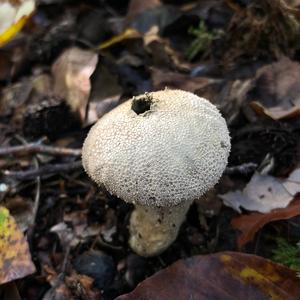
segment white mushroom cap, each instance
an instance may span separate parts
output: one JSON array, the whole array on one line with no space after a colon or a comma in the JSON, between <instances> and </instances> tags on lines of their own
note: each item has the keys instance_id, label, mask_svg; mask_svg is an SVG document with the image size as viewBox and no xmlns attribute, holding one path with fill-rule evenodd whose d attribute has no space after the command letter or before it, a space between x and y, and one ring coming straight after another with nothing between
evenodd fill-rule
<instances>
[{"instance_id":1,"label":"white mushroom cap","mask_svg":"<svg viewBox=\"0 0 300 300\"><path fill-rule=\"evenodd\" d=\"M84 169L96 183L104 185L108 191L128 202L151 206L173 206L186 201L191 201L200 197L217 183L225 168L230 150L230 139L225 120L214 105L205 99L186 91L166 89L162 91L154 92L130 99L102 117L91 129L84 143L82 157Z\"/></svg>"}]
</instances>

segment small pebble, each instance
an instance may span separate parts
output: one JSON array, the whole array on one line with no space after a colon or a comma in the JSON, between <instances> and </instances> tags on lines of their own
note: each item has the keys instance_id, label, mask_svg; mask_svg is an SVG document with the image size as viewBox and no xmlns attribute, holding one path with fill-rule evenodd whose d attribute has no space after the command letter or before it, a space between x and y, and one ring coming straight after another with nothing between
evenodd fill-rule
<instances>
[{"instance_id":1,"label":"small pebble","mask_svg":"<svg viewBox=\"0 0 300 300\"><path fill-rule=\"evenodd\" d=\"M116 271L116 267L112 257L109 256L100 251L93 250L84 253L75 259L74 263L74 267L77 272L88 276L94 279L94 285L96 288L103 289L108 287L112 282L114 278Z\"/></svg>"}]
</instances>

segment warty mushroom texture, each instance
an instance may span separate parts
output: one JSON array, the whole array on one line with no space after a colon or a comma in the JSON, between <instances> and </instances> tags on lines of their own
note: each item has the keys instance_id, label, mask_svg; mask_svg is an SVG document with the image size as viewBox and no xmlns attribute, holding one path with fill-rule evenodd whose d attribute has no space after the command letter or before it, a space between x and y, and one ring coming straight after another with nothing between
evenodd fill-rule
<instances>
[{"instance_id":1,"label":"warty mushroom texture","mask_svg":"<svg viewBox=\"0 0 300 300\"><path fill-rule=\"evenodd\" d=\"M104 185L107 190L125 201L134 204L135 208L131 215L129 227L130 234L129 243L132 249L141 256L152 256L160 254L176 239L179 229L192 202L200 197L217 183L226 167L230 148L230 137L226 123L216 107L205 99L186 91L165 89L161 91L148 93L128 100L105 115L92 127L84 143L82 158L84 169L98 185Z\"/></svg>"}]
</instances>

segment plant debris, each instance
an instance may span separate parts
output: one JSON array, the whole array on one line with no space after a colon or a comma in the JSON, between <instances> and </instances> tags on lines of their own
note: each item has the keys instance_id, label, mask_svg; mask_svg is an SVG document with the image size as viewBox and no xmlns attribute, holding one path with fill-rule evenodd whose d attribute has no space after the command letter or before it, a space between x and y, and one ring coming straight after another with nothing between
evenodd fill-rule
<instances>
[{"instance_id":1,"label":"plant debris","mask_svg":"<svg viewBox=\"0 0 300 300\"><path fill-rule=\"evenodd\" d=\"M219 297L264 299L276 294L287 299L298 299L295 283L299 284L294 272L262 258L275 260L297 271L300 216L300 130L299 113L300 43L300 2L296 0L215 0L207 1L185 0L109 0L105 1L29 0L5 0L0 3L0 215L2 243L0 237L0 299L55 300L111 300L121 296L147 300L146 291L154 299L166 298L165 291L174 299L193 297L206 300ZM193 202L172 245L159 255L151 258L140 257L128 246L130 217L134 207L111 194L102 186L97 187L83 171L81 157L82 145L91 127L108 112L132 97L166 88L186 90L207 99L219 109L230 131L231 150L227 166L218 184L203 196ZM180 145L180 125L174 135L179 138L168 153L160 153L162 159L171 156L178 161L175 149L184 149L187 145ZM141 116L150 103L141 108L137 102L134 109ZM147 288L153 279L158 285L149 292ZM241 271L250 268L247 278L241 278ZM177 281L179 273L190 279ZM150 141L152 137L145 128L143 132ZM287 284L280 284L284 273ZM231 284L235 287L223 295ZM276 245L283 238L286 244ZM237 252L242 250L254 256Z\"/></svg>"}]
</instances>

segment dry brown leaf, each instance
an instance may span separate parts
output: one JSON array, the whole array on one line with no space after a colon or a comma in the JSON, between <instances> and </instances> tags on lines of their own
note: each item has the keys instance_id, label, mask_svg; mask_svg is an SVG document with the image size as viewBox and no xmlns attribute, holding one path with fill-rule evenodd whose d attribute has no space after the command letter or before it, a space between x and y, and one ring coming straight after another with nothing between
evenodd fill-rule
<instances>
[{"instance_id":1,"label":"dry brown leaf","mask_svg":"<svg viewBox=\"0 0 300 300\"><path fill-rule=\"evenodd\" d=\"M192 299L205 300L220 299L224 300L241 299L248 300L285 299L294 300L299 299L300 291L300 281L295 272L283 266L257 256L235 252L222 252L220 253L202 256L197 256L178 261L169 267L157 273L144 281L132 292L117 298L119 300L145 300L149 299L154 300L168 299L181 300Z\"/></svg>"},{"instance_id":2,"label":"dry brown leaf","mask_svg":"<svg viewBox=\"0 0 300 300\"><path fill-rule=\"evenodd\" d=\"M168 71L170 72L160 70L156 68L152 68L151 71L154 89L157 90L164 89L165 87L169 88L180 89L192 92L194 92L199 89L204 87L209 84L210 84L215 80L204 77L190 77L189 75Z\"/></svg>"},{"instance_id":3,"label":"dry brown leaf","mask_svg":"<svg viewBox=\"0 0 300 300\"><path fill-rule=\"evenodd\" d=\"M256 114L260 116L269 117L274 120L282 120L291 119L300 115L300 107L296 107L286 108L280 106L276 107L267 108L263 106L263 105L256 101L254 101L250 103L250 107L253 109Z\"/></svg>"},{"instance_id":4,"label":"dry brown leaf","mask_svg":"<svg viewBox=\"0 0 300 300\"><path fill-rule=\"evenodd\" d=\"M253 84L254 88L249 93L250 107L254 110L256 114L278 120L288 119L296 117L300 115L300 82L299 78L300 72L300 64L285 57L277 62L263 67L257 71Z\"/></svg>"},{"instance_id":5,"label":"dry brown leaf","mask_svg":"<svg viewBox=\"0 0 300 300\"><path fill-rule=\"evenodd\" d=\"M183 56L173 48L168 40L163 38L159 36L159 29L158 25L154 25L144 34L143 39L145 48L150 54L152 58L152 62L154 66L156 66L160 68L173 69L185 72L190 71L191 67L191 64L187 63Z\"/></svg>"},{"instance_id":6,"label":"dry brown leaf","mask_svg":"<svg viewBox=\"0 0 300 300\"><path fill-rule=\"evenodd\" d=\"M79 49L79 48L74 47L68 49L60 55L60 56L52 66L52 72L54 79L54 94L66 100L74 112L78 113L82 121L85 119L87 105L91 89L91 85L90 78L96 67L98 60L97 54L91 51Z\"/></svg>"},{"instance_id":7,"label":"dry brown leaf","mask_svg":"<svg viewBox=\"0 0 300 300\"><path fill-rule=\"evenodd\" d=\"M28 246L26 239L23 234L19 229L14 219L9 215L9 211L5 207L0 207L0 284L6 283L26 276L35 272L35 267L31 260L30 254Z\"/></svg>"},{"instance_id":8,"label":"dry brown leaf","mask_svg":"<svg viewBox=\"0 0 300 300\"><path fill-rule=\"evenodd\" d=\"M149 9L151 9L160 5L162 5L161 4L160 0L131 0L129 4L129 5L126 18L127 20L131 20L132 19L138 15Z\"/></svg>"},{"instance_id":9,"label":"dry brown leaf","mask_svg":"<svg viewBox=\"0 0 300 300\"><path fill-rule=\"evenodd\" d=\"M233 219L231 223L233 227L241 232L237 240L238 247L241 248L255 237L255 235L262 227L271 222L279 220L284 220L289 219L295 216L300 215L300 199L298 196L288 207L284 208L276 209L266 214L256 213L252 213L248 215L243 215Z\"/></svg>"}]
</instances>

